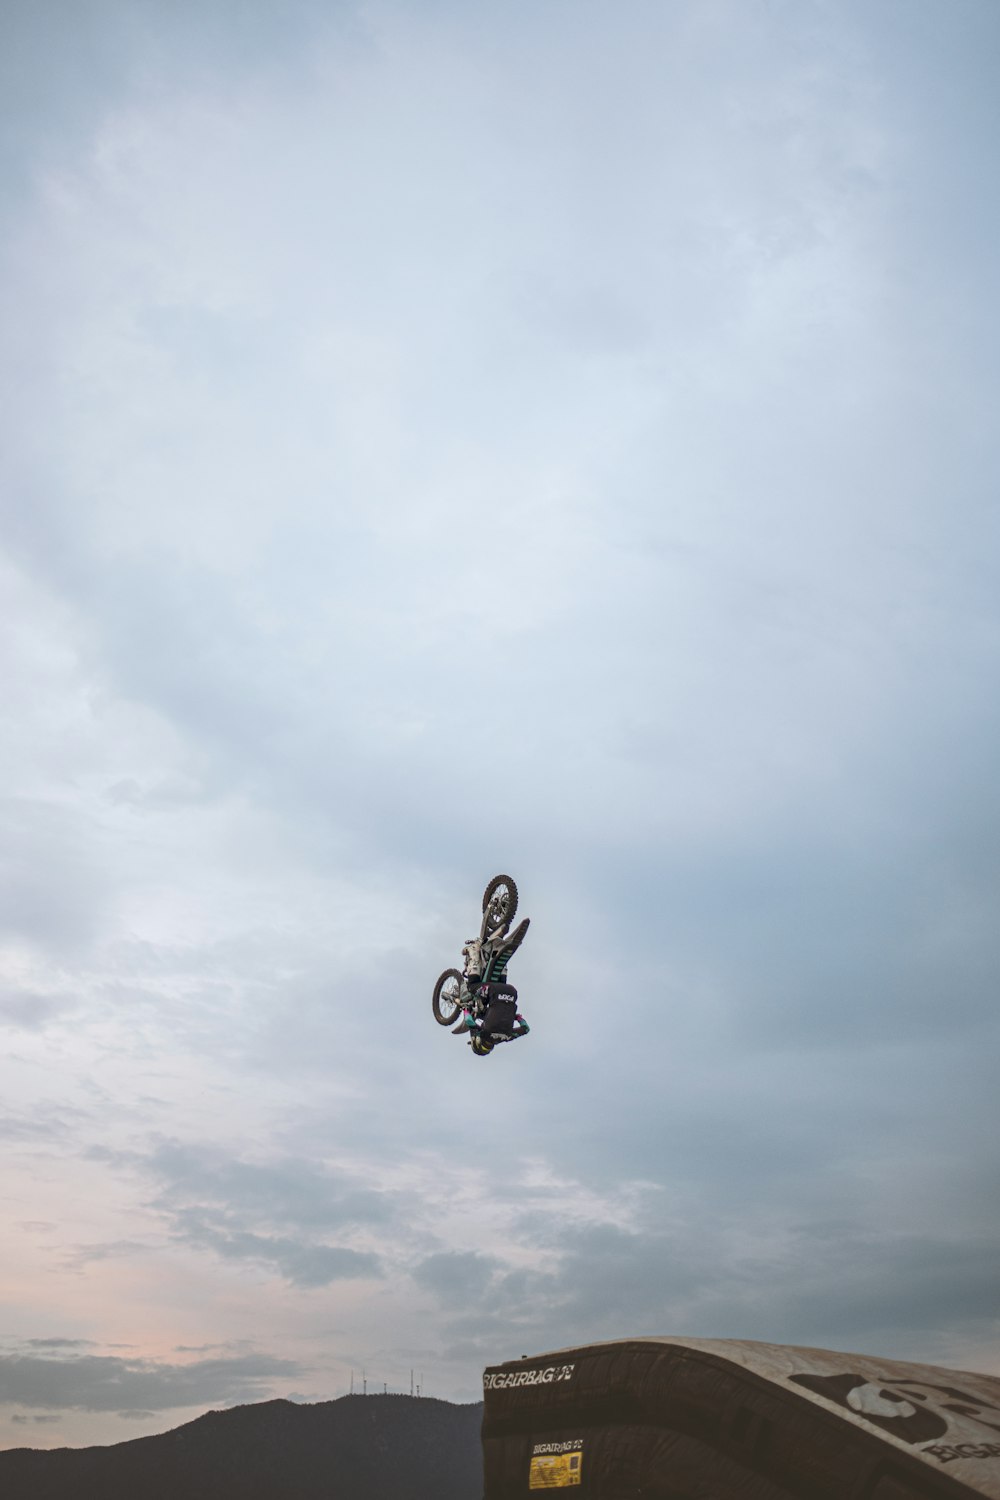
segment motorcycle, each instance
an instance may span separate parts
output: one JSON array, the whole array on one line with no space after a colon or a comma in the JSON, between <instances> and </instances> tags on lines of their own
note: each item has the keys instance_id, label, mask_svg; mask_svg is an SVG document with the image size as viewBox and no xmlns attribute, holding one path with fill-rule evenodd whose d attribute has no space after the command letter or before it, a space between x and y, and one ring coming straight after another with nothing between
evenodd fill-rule
<instances>
[{"instance_id":1,"label":"motorcycle","mask_svg":"<svg viewBox=\"0 0 1000 1500\"><path fill-rule=\"evenodd\" d=\"M469 938L462 950L465 967L464 972L454 968L447 969L439 977L433 990L432 1007L435 1020L442 1026L453 1028L457 1034L465 1029L465 1012L471 1012L473 1018L481 1018L485 1009L483 993L492 993L485 987L505 983L507 963L520 945L529 926L529 919L524 919L511 934L509 928L517 909L518 899L517 886L511 877L501 874L493 877L487 885L482 898L482 917L478 938Z\"/></svg>"}]
</instances>

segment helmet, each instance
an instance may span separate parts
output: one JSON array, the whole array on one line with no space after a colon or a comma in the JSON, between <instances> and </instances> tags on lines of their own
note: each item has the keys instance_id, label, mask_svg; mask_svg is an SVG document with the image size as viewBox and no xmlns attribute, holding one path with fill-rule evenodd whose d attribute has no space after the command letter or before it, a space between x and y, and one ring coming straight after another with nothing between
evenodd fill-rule
<instances>
[{"instance_id":1,"label":"helmet","mask_svg":"<svg viewBox=\"0 0 1000 1500\"><path fill-rule=\"evenodd\" d=\"M493 1049L494 1043L480 1034L474 1033L471 1038L471 1045L473 1050L477 1055L484 1056L489 1054Z\"/></svg>"}]
</instances>

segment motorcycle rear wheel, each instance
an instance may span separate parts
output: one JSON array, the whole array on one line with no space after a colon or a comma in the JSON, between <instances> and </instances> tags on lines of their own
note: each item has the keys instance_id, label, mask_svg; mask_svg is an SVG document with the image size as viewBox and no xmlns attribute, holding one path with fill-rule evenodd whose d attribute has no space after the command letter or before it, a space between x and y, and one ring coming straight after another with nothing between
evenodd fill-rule
<instances>
[{"instance_id":1,"label":"motorcycle rear wheel","mask_svg":"<svg viewBox=\"0 0 1000 1500\"><path fill-rule=\"evenodd\" d=\"M507 875L501 874L492 878L485 889L482 904L482 910L485 914L489 908L490 915L489 926L493 928L510 923L516 913L518 901L518 892L516 884L512 878Z\"/></svg>"},{"instance_id":2,"label":"motorcycle rear wheel","mask_svg":"<svg viewBox=\"0 0 1000 1500\"><path fill-rule=\"evenodd\" d=\"M435 984L432 1002L433 1015L438 1024L448 1027L453 1026L460 1015L462 1007L459 1002L459 997L462 980L462 974L456 969L448 969L442 973Z\"/></svg>"}]
</instances>

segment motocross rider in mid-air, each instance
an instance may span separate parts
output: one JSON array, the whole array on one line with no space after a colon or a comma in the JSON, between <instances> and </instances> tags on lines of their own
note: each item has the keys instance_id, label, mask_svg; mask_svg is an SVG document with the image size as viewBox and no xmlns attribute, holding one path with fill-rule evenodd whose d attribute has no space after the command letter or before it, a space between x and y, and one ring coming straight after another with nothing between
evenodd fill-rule
<instances>
[{"instance_id":1,"label":"motocross rider in mid-air","mask_svg":"<svg viewBox=\"0 0 1000 1500\"><path fill-rule=\"evenodd\" d=\"M464 1008L462 1025L457 1030L457 1034L471 1033L469 1040L474 1052L481 1056L488 1055L497 1043L517 1039L528 1034L531 1029L517 1009L517 990L506 981L506 956L520 946L530 921L526 918L504 942L504 954L500 968L494 964L490 982L482 982L481 942L471 938L463 949L464 966L463 981L473 1005Z\"/></svg>"},{"instance_id":2,"label":"motocross rider in mid-air","mask_svg":"<svg viewBox=\"0 0 1000 1500\"><path fill-rule=\"evenodd\" d=\"M435 1021L456 1035L465 1035L477 1056L487 1056L498 1043L514 1040L529 1033L529 1027L517 1008L517 990L507 982L507 965L522 941L530 924L527 918L511 931L509 927L517 911L518 895L516 883L508 874L492 876L484 891L481 908L482 918L478 936L467 940L463 948L463 971L449 967L437 978L432 997L432 1008Z\"/></svg>"}]
</instances>

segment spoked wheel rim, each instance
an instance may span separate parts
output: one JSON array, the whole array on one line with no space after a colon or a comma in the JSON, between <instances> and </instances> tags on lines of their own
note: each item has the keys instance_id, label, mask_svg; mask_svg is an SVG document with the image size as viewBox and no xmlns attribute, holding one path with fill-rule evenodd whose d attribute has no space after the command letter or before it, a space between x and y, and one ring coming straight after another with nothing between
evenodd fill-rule
<instances>
[{"instance_id":1,"label":"spoked wheel rim","mask_svg":"<svg viewBox=\"0 0 1000 1500\"><path fill-rule=\"evenodd\" d=\"M493 878L487 887L484 897L483 909L487 914L487 929L492 930L511 921L517 909L518 893L516 884L509 876L501 875Z\"/></svg>"},{"instance_id":2,"label":"spoked wheel rim","mask_svg":"<svg viewBox=\"0 0 1000 1500\"><path fill-rule=\"evenodd\" d=\"M491 927L495 927L508 920L508 913L511 903L507 887L501 887L499 892L491 899L490 908Z\"/></svg>"},{"instance_id":3,"label":"spoked wheel rim","mask_svg":"<svg viewBox=\"0 0 1000 1500\"><path fill-rule=\"evenodd\" d=\"M460 1002L461 976L457 970L447 970L439 979L435 987L433 1002L433 1009L436 1021L443 1026L451 1026L458 1018L462 1009Z\"/></svg>"},{"instance_id":4,"label":"spoked wheel rim","mask_svg":"<svg viewBox=\"0 0 1000 1500\"><path fill-rule=\"evenodd\" d=\"M446 1019L446 1024L452 1024L461 1008L459 1002L459 993L460 987L457 980L450 978L442 989L439 999L439 1006Z\"/></svg>"}]
</instances>

